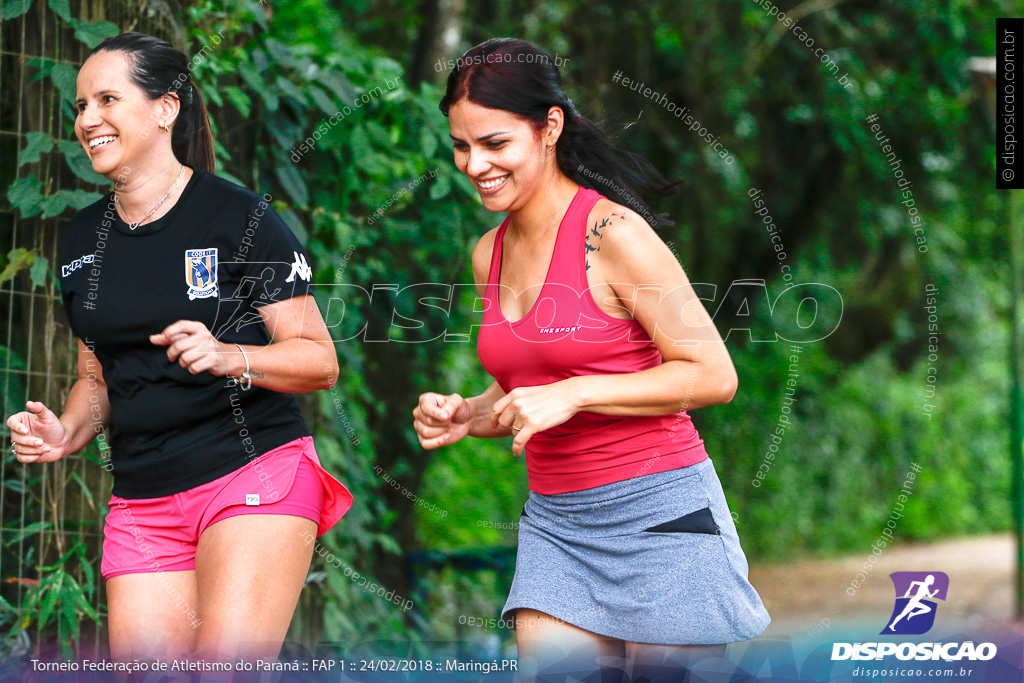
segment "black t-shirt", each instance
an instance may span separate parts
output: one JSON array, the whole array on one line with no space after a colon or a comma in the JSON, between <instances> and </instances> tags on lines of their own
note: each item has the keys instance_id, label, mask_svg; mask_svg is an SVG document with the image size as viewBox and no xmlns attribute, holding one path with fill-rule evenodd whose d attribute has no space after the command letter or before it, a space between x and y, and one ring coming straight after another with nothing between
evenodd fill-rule
<instances>
[{"instance_id":1,"label":"black t-shirt","mask_svg":"<svg viewBox=\"0 0 1024 683\"><path fill-rule=\"evenodd\" d=\"M60 235L58 247L62 301L72 330L99 359L110 402L109 430L114 495L125 498L156 498L199 486L244 466L251 459L310 432L293 395L252 385L248 391L206 370L195 375L167 358L168 347L151 343L149 336L180 320L200 321L224 344L269 345L271 338L256 307L310 293L311 271L305 250L263 197L213 174L196 169L175 205L165 216L131 230L115 210L112 193L77 213ZM258 354L248 353L251 365Z\"/></svg>"}]
</instances>

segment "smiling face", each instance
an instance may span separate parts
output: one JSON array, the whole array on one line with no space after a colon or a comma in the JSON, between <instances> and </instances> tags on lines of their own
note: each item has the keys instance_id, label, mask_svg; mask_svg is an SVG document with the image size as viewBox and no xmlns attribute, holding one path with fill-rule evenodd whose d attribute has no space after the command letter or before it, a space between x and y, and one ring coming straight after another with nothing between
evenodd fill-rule
<instances>
[{"instance_id":1,"label":"smiling face","mask_svg":"<svg viewBox=\"0 0 1024 683\"><path fill-rule=\"evenodd\" d=\"M560 109L553 107L555 122L549 121L539 132L530 122L506 110L485 107L462 98L449 109L450 134L453 141L455 163L459 170L466 174L478 191L485 207L492 212L508 212L522 207L535 192L542 187L557 169L554 158L554 144L561 130Z\"/></svg>"},{"instance_id":2,"label":"smiling face","mask_svg":"<svg viewBox=\"0 0 1024 683\"><path fill-rule=\"evenodd\" d=\"M94 171L114 181L122 167L145 166L147 158L153 158L163 145L170 145L170 133L157 128L163 122L173 123L178 110L178 103L173 97L165 96L151 101L144 91L132 82L129 74L130 66L126 53L103 50L89 57L79 71L76 83L76 109L78 113L75 123L76 136L91 159Z\"/></svg>"}]
</instances>

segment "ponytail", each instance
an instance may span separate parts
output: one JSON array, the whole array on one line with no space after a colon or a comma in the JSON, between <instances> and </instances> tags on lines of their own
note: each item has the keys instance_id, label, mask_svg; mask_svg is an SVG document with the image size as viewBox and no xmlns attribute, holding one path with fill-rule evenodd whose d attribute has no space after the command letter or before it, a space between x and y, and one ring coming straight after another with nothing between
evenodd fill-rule
<instances>
[{"instance_id":1,"label":"ponytail","mask_svg":"<svg viewBox=\"0 0 1024 683\"><path fill-rule=\"evenodd\" d=\"M654 214L642 196L667 196L675 193L679 183L670 183L646 158L612 144L595 124L581 116L563 89L560 72L546 52L533 43L511 38L494 38L473 47L458 59L447 81L446 92L439 105L446 117L452 106L463 97L482 106L511 112L539 127L543 125L552 106L559 106L564 114L563 130L556 144L556 162L561 172L573 181L637 212L656 230L659 224L674 225L664 214Z\"/></svg>"},{"instance_id":2,"label":"ponytail","mask_svg":"<svg viewBox=\"0 0 1024 683\"><path fill-rule=\"evenodd\" d=\"M211 172L215 170L215 159L212 134L208 117L201 94L195 83L190 80L179 91L182 107L178 119L172 129L172 149L177 159L183 164ZM190 103L185 106L186 99Z\"/></svg>"},{"instance_id":3,"label":"ponytail","mask_svg":"<svg viewBox=\"0 0 1024 683\"><path fill-rule=\"evenodd\" d=\"M556 145L556 160L561 172L578 184L607 196L611 200L630 208L640 215L655 229L661 224L670 226L675 224L665 213L655 214L640 196L668 196L676 193L679 182L671 183L644 157L612 144L594 123L577 114L570 118L566 116L562 132Z\"/></svg>"},{"instance_id":4,"label":"ponytail","mask_svg":"<svg viewBox=\"0 0 1024 683\"><path fill-rule=\"evenodd\" d=\"M191 78L191 71L187 57L167 42L149 35L135 32L126 32L104 40L89 52L87 57L101 51L119 52L125 54L130 65L129 75L133 83L143 90L150 99L157 99L165 95L176 97L180 105L179 114L172 127L171 136L172 151L179 162L194 168L211 172L215 170L214 145L208 116L199 89Z\"/></svg>"}]
</instances>

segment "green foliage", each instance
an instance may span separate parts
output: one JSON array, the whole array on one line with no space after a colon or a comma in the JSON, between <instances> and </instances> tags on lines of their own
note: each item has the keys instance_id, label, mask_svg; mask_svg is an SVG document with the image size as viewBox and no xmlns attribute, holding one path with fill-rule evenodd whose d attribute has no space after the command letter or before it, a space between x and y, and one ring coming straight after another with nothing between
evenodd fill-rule
<instances>
[{"instance_id":1,"label":"green foliage","mask_svg":"<svg viewBox=\"0 0 1024 683\"><path fill-rule=\"evenodd\" d=\"M30 274L33 287L44 286L49 270L49 260L37 252L20 248L9 251L7 264L0 274L0 283L10 280L21 270L28 269Z\"/></svg>"},{"instance_id":2,"label":"green foliage","mask_svg":"<svg viewBox=\"0 0 1024 683\"><path fill-rule=\"evenodd\" d=\"M26 365L24 359L15 351L7 347L0 346L0 363L2 367L11 369L6 378L7 385L4 392L0 393L2 397L4 415L10 415L23 409L24 405L25 389ZM20 486L20 481L13 477L7 477L2 485L9 487ZM10 460L15 460L14 454L9 452Z\"/></svg>"},{"instance_id":3,"label":"green foliage","mask_svg":"<svg viewBox=\"0 0 1024 683\"><path fill-rule=\"evenodd\" d=\"M65 161L74 174L85 182L97 185L109 185L110 181L93 170L92 164L85 151L77 140L61 140L56 142L57 149L61 152ZM85 205L100 198L99 193L89 193L90 199ZM73 208L81 208L79 205Z\"/></svg>"},{"instance_id":4,"label":"green foliage","mask_svg":"<svg viewBox=\"0 0 1024 683\"><path fill-rule=\"evenodd\" d=\"M18 632L27 632L34 621L37 629L41 631L54 624L65 658L73 658L72 644L78 641L82 618L87 617L99 624L99 615L91 604L94 582L93 569L86 556L86 548L77 538L74 546L53 565L38 567L43 577L37 582L33 582L26 594L26 599L19 617L13 614L17 611L6 601L0 602L0 624L14 617L14 621L8 633L2 634L5 640L16 637ZM80 585L66 565L72 557L76 558L84 576L84 581Z\"/></svg>"},{"instance_id":5,"label":"green foliage","mask_svg":"<svg viewBox=\"0 0 1024 683\"><path fill-rule=\"evenodd\" d=\"M908 374L894 368L888 349L881 349L856 368L844 368L829 360L819 347L804 344L797 370L797 397L776 453L768 450L782 415L783 387L790 363L788 345L763 344L761 349L734 356L742 386L732 403L693 413L725 488L746 551L755 557L790 561L794 555L832 556L848 552L867 551L893 514L897 542L928 541L958 534L1003 531L1012 517L1007 496L1000 494L1009 488L1010 461L1005 456L1005 397L1009 391L1004 371L997 359L975 366L973 376L958 376L952 366L941 365L938 399L926 399L926 362L919 362ZM901 512L895 507L907 481L908 500ZM761 464L768 467L759 487L753 481ZM931 419L925 417L924 404L938 404ZM914 480L908 477L913 462L922 467ZM1005 329L990 342L996 349Z\"/></svg>"},{"instance_id":6,"label":"green foliage","mask_svg":"<svg viewBox=\"0 0 1024 683\"><path fill-rule=\"evenodd\" d=\"M40 154L51 151L53 147L54 141L47 133L39 132L31 132L26 135L27 146L19 153L18 166L20 167L27 163L40 161Z\"/></svg>"},{"instance_id":7,"label":"green foliage","mask_svg":"<svg viewBox=\"0 0 1024 683\"><path fill-rule=\"evenodd\" d=\"M17 179L8 190L8 199L12 207L17 208L23 217L30 217L41 214L43 218L49 218L60 214L68 208L81 209L99 199L99 194L76 190L59 190L45 197L42 193L42 183L32 174L25 177Z\"/></svg>"},{"instance_id":8,"label":"green foliage","mask_svg":"<svg viewBox=\"0 0 1024 683\"><path fill-rule=\"evenodd\" d=\"M24 218L40 214L43 199L41 182L33 175L17 179L9 188L7 195L11 206L19 210Z\"/></svg>"},{"instance_id":9,"label":"green foliage","mask_svg":"<svg viewBox=\"0 0 1024 683\"><path fill-rule=\"evenodd\" d=\"M494 35L518 35L572 60L562 68L567 88L583 115L599 120L620 145L645 155L671 178L684 180L680 194L657 204L679 222L660 230L693 282L715 284L719 295L705 303L723 334L736 319L722 293L735 279L763 279L772 293L780 290L782 262L798 282L823 282L842 292L840 327L825 340L803 345L790 425L769 460L790 366L788 344L755 342L734 331L727 340L741 383L732 403L691 411L723 483L746 550L754 560L865 551L889 519L913 461L922 465L894 533L901 543L1009 528L1005 350L1008 346L1005 227L991 216L1003 201L990 189L992 142L972 85L961 67L964 55L991 53L992 3L962 2L939 13L924 0L811 10L800 22L855 84L845 90L800 41L752 4L577 2L468 4L455 22L461 50ZM473 637L453 626L456 615L494 616L507 585L494 572L432 572L429 595L414 594L406 581L402 554L424 549L447 551L511 546L526 487L526 470L504 441L467 440L434 452L422 452L409 425L420 392L477 394L489 384L471 344L450 335L480 322L473 305L472 278L468 257L478 237L501 219L482 210L472 187L452 163L447 124L437 107L445 74L436 72L412 89L406 81L420 60L443 56L421 52L416 3L313 0L268 4L249 0L201 1L187 6L187 54L199 56L191 73L210 108L220 174L274 197L273 205L305 243L317 267L318 301L336 340L342 370L336 388L316 396L315 437L321 462L353 491L356 504L333 531L319 539L310 582L320 588L327 638L371 637L419 627L437 634ZM8 201L24 216L54 217L96 199L94 193L49 190L48 164L58 155L81 180L102 185L68 125L62 139L40 130L27 135L17 161L26 172L8 188ZM925 216L928 252L921 252L890 167L864 117L877 112ZM76 588L53 570L34 602L50 623L70 634L82 613ZM727 165L663 105L610 80L617 70L662 92L679 108L684 106L735 155ZM926 282L940 287L937 389L931 418L924 412L929 366L923 298ZM72 120L76 69L52 60L33 58L34 80L49 79ZM329 557L418 602L407 614L353 582ZM89 46L113 29L75 20L67 0L48 0L50 9ZM44 282L48 264L36 253L13 250L0 281L28 268L35 284ZM788 255L781 261L747 193L761 188ZM790 308L751 310L752 328L796 332ZM382 473L449 514L440 517L386 484ZM0 15L7 20L28 11L27 0L2 0ZM419 300L430 295L448 304L425 308ZM760 485L753 483L762 464L770 465Z\"/></svg>"},{"instance_id":10,"label":"green foliage","mask_svg":"<svg viewBox=\"0 0 1024 683\"><path fill-rule=\"evenodd\" d=\"M341 6L359 40L384 49L412 72L420 59L451 58L493 36L516 36L570 60L562 68L566 89L583 115L598 121L620 145L643 154L670 178L682 180L680 194L655 204L678 222L659 231L693 282L714 284L719 294L705 304L723 335L735 319L722 295L736 279L763 279L772 293L782 290L780 265L787 265L796 282L826 282L844 297L840 326L828 338L802 347L793 422L772 460L765 459L782 405L790 354L782 343L755 343L734 332L727 342L740 377L740 390L730 404L690 411L726 489L745 549L753 560L866 552L891 516L912 461L922 465L894 533L899 543L1006 530L1011 526L1008 421L1006 227L994 218L1003 201L991 188L993 148L982 97L962 65L966 56L992 54L991 22L1000 10L994 3L966 1L937 12L929 2L842 4L802 16L801 25L854 82L847 90L795 35L783 31L753 3L650 3L627 7L609 1L471 4L449 25L461 41L449 52L421 52L418 31L431 28L405 19L418 5L406 2L374 3L369 13L363 0L342 0ZM425 477L421 495L452 513L447 521L420 512L420 535L428 546L453 549L515 543L514 532L477 525L482 521L513 522L525 493L525 473L503 444L472 441L444 448ZM890 165L865 117L876 112L912 185L929 250L922 253ZM688 111L736 156L727 166L664 103L613 82L617 70ZM939 286L936 405L929 418L924 412L928 373L924 284ZM747 192L762 189L787 256L780 261ZM451 355L446 365L456 377L446 390L479 391L486 380ZM762 307L752 326L797 330ZM761 487L751 484L760 465L771 464ZM426 79L441 84L446 71Z\"/></svg>"},{"instance_id":11,"label":"green foliage","mask_svg":"<svg viewBox=\"0 0 1024 683\"><path fill-rule=\"evenodd\" d=\"M31 6L32 0L3 0L0 4L0 19L7 20L14 19L26 13Z\"/></svg>"},{"instance_id":12,"label":"green foliage","mask_svg":"<svg viewBox=\"0 0 1024 683\"><path fill-rule=\"evenodd\" d=\"M354 49L337 13L315 1L275 6L274 21L261 29L258 10L249 3L234 3L227 12L202 3L192 8L191 35L196 42L220 29L227 40L192 71L211 112L216 132L227 118L243 117L253 130L245 150L258 168L252 188L273 195L275 208L296 230L317 263L316 283L355 285L369 292L375 283L397 283L400 289L422 282L458 283L464 276L472 232L478 231L479 203L468 183L456 179L447 148L447 125L436 107L437 89L411 92L402 83L402 67L376 50ZM316 440L322 463L352 490L356 504L334 531L318 539L314 582L323 588L326 636L339 639L393 632L415 617L370 593L321 556L330 556L402 595L409 592L398 556L412 549L415 527L404 525L417 508L376 475L374 465L412 487L426 469L431 454L421 452L410 431L378 427L385 423L409 424L417 393L442 378L449 345L412 343L446 328L468 327L473 307L460 300L447 312L436 312L421 329L391 327L389 333L407 343L366 344L338 342L342 374L335 389L322 393ZM365 328L388 336L392 308L423 321L414 297L389 293L370 300L350 294L351 289L329 295L345 297L344 318L335 318L326 295L318 300L336 339L351 339ZM230 170L239 151L230 137L217 135L219 162ZM403 368L423 375L398 390L390 374ZM341 260L351 247L351 260Z\"/></svg>"},{"instance_id":13,"label":"green foliage","mask_svg":"<svg viewBox=\"0 0 1024 683\"><path fill-rule=\"evenodd\" d=\"M49 0L49 6L62 20L73 28L75 37L89 47L93 47L106 38L118 34L121 30L114 24L106 21L93 23L75 19L71 14L69 0Z\"/></svg>"}]
</instances>

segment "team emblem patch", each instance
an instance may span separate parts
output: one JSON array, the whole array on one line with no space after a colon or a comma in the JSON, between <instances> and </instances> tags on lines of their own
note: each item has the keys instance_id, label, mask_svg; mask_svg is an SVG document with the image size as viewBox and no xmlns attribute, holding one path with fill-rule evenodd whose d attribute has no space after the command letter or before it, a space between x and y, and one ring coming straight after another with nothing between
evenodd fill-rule
<instances>
[{"instance_id":1,"label":"team emblem patch","mask_svg":"<svg viewBox=\"0 0 1024 683\"><path fill-rule=\"evenodd\" d=\"M188 296L191 301L200 298L206 298L217 295L217 248L209 248L207 249L191 249L185 251L185 279L188 286Z\"/></svg>"}]
</instances>

